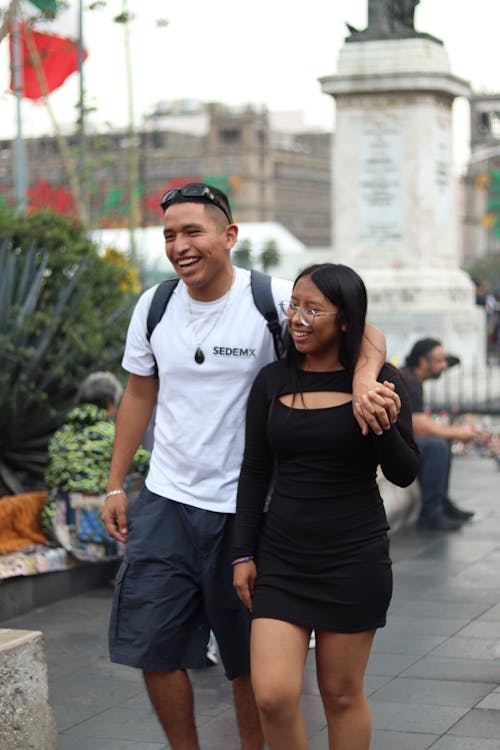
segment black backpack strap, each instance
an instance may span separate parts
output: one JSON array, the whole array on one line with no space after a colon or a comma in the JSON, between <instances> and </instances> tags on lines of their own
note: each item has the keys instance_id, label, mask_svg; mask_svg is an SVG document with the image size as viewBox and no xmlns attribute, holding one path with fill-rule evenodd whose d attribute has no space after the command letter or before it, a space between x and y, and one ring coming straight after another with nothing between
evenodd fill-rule
<instances>
[{"instance_id":1,"label":"black backpack strap","mask_svg":"<svg viewBox=\"0 0 500 750\"><path fill-rule=\"evenodd\" d=\"M282 330L271 289L271 278L269 275L252 268L251 273L251 288L254 301L256 307L266 320L268 328L272 335L277 358L280 359L284 353L284 345L283 341Z\"/></svg>"},{"instance_id":2,"label":"black backpack strap","mask_svg":"<svg viewBox=\"0 0 500 750\"><path fill-rule=\"evenodd\" d=\"M179 281L179 278L171 278L163 281L159 284L153 296L148 313L147 322L147 340L150 341L151 336L156 326L162 318L171 296Z\"/></svg>"}]
</instances>

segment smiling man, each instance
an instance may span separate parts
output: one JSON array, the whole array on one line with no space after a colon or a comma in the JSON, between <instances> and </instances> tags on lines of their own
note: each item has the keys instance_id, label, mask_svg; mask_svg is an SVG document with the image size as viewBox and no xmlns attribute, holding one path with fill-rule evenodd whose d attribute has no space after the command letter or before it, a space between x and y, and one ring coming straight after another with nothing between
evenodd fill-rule
<instances>
[{"instance_id":1,"label":"smiling man","mask_svg":"<svg viewBox=\"0 0 500 750\"><path fill-rule=\"evenodd\" d=\"M273 339L253 300L249 271L234 267L229 255L239 236L226 195L215 187L197 182L167 192L162 199L166 253L180 278L164 313L148 340L147 316L156 287L146 291L138 301L129 327L123 365L130 375L118 416L114 450L103 517L108 532L127 545L126 556L118 574L110 627L111 660L142 669L150 698L173 750L197 750L199 746L194 719L192 687L186 670L203 667L210 628L215 634L227 678L232 681L242 749L262 749L263 741L249 678L249 619L232 586L231 547L237 483L243 451L245 410L249 389L258 370L275 358ZM397 400L392 391L375 382L385 356L384 336L371 326L358 362L357 418L366 434L365 418L374 430L380 432L396 418ZM148 476L138 500L129 507L123 485L128 466L150 419L157 404L152 457ZM276 307L291 295L291 282L272 278L271 290Z\"/></svg>"}]
</instances>

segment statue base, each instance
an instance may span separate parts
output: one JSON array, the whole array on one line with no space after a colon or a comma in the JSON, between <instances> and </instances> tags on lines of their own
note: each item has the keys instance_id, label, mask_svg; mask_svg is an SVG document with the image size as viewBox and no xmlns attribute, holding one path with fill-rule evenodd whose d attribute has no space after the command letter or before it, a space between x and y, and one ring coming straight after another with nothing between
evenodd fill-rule
<instances>
[{"instance_id":1,"label":"statue base","mask_svg":"<svg viewBox=\"0 0 500 750\"><path fill-rule=\"evenodd\" d=\"M485 362L486 341L484 311L476 306L473 282L458 266L455 186L452 174L452 104L455 96L469 96L469 84L452 74L447 53L441 42L426 35L397 38L360 40L358 36L340 50L337 74L321 79L323 90L336 98L336 124L334 146L333 260L355 267L365 281L369 296L369 319L384 331L388 344L388 355L401 363L415 340L428 336L439 338L448 350L457 354L465 365Z\"/></svg>"},{"instance_id":2,"label":"statue base","mask_svg":"<svg viewBox=\"0 0 500 750\"><path fill-rule=\"evenodd\" d=\"M459 269L442 274L430 269L386 270L365 269L356 267L366 285L368 292L368 320L386 333L388 358L400 366L416 340L426 337L433 337L442 341L448 351L460 357L462 365L468 369L486 361L486 324L484 308L475 305L475 289L470 277Z\"/></svg>"}]
</instances>

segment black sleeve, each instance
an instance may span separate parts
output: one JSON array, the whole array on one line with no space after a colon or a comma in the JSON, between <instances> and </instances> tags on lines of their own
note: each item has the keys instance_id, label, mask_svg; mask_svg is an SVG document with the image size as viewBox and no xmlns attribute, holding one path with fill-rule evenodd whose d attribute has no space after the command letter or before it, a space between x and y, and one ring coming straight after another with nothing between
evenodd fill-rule
<instances>
[{"instance_id":1,"label":"black sleeve","mask_svg":"<svg viewBox=\"0 0 500 750\"><path fill-rule=\"evenodd\" d=\"M274 463L274 455L267 436L267 427L270 401L265 384L265 378L261 370L251 389L247 405L244 455L239 479L233 545L233 559L254 554L261 522L263 510L271 481Z\"/></svg>"},{"instance_id":2,"label":"black sleeve","mask_svg":"<svg viewBox=\"0 0 500 750\"><path fill-rule=\"evenodd\" d=\"M405 387L409 398L409 402L412 414L415 413L424 413L424 408L422 384L418 380L412 371L408 368L402 368L399 373L404 386Z\"/></svg>"},{"instance_id":3,"label":"black sleeve","mask_svg":"<svg viewBox=\"0 0 500 750\"><path fill-rule=\"evenodd\" d=\"M408 486L416 478L419 468L419 450L414 438L412 424L412 417L408 394L399 374L395 368L385 366L381 374L381 379L392 381L401 400L401 409L396 422L380 436L373 435L372 438L378 462L386 479L395 484L402 487Z\"/></svg>"}]
</instances>

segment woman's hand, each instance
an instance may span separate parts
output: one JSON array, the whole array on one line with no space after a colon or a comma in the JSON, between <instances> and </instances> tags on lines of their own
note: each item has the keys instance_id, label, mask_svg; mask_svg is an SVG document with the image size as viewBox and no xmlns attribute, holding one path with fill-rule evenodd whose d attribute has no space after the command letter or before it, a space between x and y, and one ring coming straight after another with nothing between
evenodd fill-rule
<instances>
[{"instance_id":1,"label":"woman's hand","mask_svg":"<svg viewBox=\"0 0 500 750\"><path fill-rule=\"evenodd\" d=\"M239 598L249 611L252 611L252 599L257 571L255 563L252 559L252 561L237 563L233 568L233 584Z\"/></svg>"}]
</instances>

